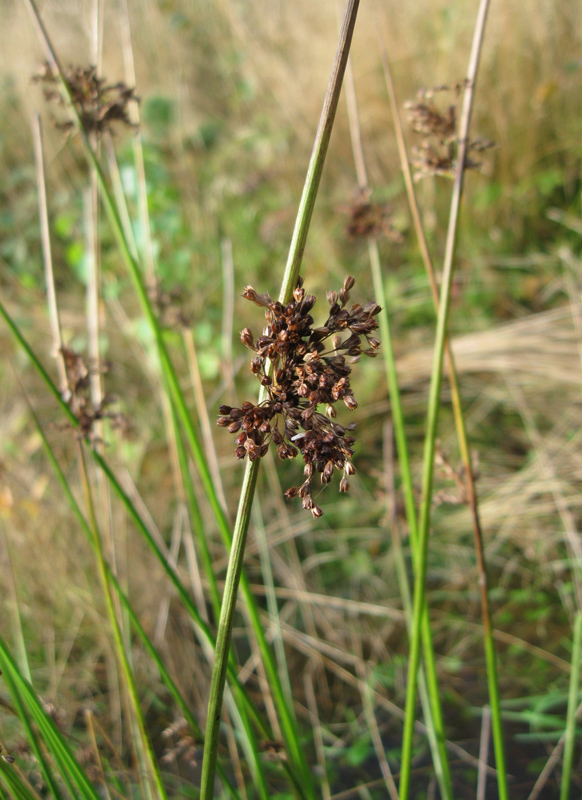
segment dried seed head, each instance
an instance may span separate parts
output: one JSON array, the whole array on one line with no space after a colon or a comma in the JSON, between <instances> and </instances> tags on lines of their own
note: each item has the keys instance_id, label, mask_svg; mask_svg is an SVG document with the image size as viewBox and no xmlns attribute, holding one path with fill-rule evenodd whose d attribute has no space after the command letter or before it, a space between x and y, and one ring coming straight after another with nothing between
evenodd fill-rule
<instances>
[{"instance_id":1,"label":"dried seed head","mask_svg":"<svg viewBox=\"0 0 582 800\"><path fill-rule=\"evenodd\" d=\"M129 105L131 101L138 102L134 88L130 88L121 81L111 85L103 78L99 77L95 66L84 67L70 66L63 70L63 77L85 133L100 136L107 130L112 131L112 123L119 123L131 128L136 128L129 118ZM33 78L34 82L41 83L46 100L53 103L63 108L65 102L58 87L59 79L53 72L49 64L45 63ZM75 127L75 123L69 120L55 122L55 126L66 133L71 133Z\"/></svg>"},{"instance_id":2,"label":"dried seed head","mask_svg":"<svg viewBox=\"0 0 582 800\"><path fill-rule=\"evenodd\" d=\"M251 362L251 370L266 389L267 398L258 405L245 400L239 409L224 405L219 410L218 425L238 434L235 441L237 458L253 460L264 457L272 440L281 459L292 459L300 453L304 461L304 483L285 492L286 498L300 497L304 508L318 518L324 513L312 500L311 485L315 473L319 473L323 485L330 483L335 469L344 470L339 491L346 492L349 488L347 477L355 472L351 462L354 440L348 433L354 426L343 427L333 421L336 414L335 403L341 399L350 410L357 406L350 383L351 365L346 356L360 357L362 336L366 337L369 347L363 354L375 355L380 343L372 334L378 327L375 317L381 309L376 303L346 305L355 282L349 275L339 292L328 291L329 315L325 325L315 329L310 312L316 301L315 296L306 294L301 282L294 291L292 300L284 306L266 293L260 295L250 285L245 288L244 297L265 309L266 327L256 341L248 327L241 332L241 341L257 353ZM325 415L317 410L324 405Z\"/></svg>"}]
</instances>

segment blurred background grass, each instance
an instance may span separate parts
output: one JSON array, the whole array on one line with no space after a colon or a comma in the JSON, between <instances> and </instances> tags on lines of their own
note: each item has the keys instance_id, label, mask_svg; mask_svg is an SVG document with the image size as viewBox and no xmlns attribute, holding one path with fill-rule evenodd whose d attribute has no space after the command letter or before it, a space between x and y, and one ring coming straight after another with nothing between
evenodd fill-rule
<instances>
[{"instance_id":1,"label":"blurred background grass","mask_svg":"<svg viewBox=\"0 0 582 800\"><path fill-rule=\"evenodd\" d=\"M474 112L473 133L496 141L480 172L468 175L462 215L452 331L472 444L479 454L479 483L504 698L529 711L547 692L565 707L575 586L568 536L575 542L581 522L582 322L581 290L582 16L575 0L525 0L520 5L492 4ZM165 290L181 289L180 309L190 317L211 420L219 403L256 397L237 333L245 324L258 331L262 316L240 298L245 284L277 293L334 48L338 13L334 2L129 2L157 274ZM321 669L325 653L356 676L362 664L382 697L403 706L405 640L389 530L383 429L390 412L380 360L362 365L353 382L360 402L356 482L350 498L325 491L325 517L315 524L293 504L283 504L270 468L261 476L261 513L269 539L292 673ZM66 714L71 731L81 708L90 703L119 728L115 667L106 642L92 556L79 536L51 475L12 371L15 367L64 462L73 464L71 434L58 430L56 410L4 330L0 330L0 487L2 616L9 629L17 596L36 680ZM384 86L378 37L387 49L400 106L421 88L463 80L475 14L469 3L424 1L413 4L363 4L354 40L353 65L373 201L387 203L403 242L379 241L414 457L420 459L434 320L428 285L412 229ZM30 83L43 58L26 10L16 1L0 4L0 227L0 285L6 304L50 366L31 123L34 109L45 117L47 174L56 281L66 341L78 351L86 348L84 284L87 272L83 202L87 173L76 143L52 128L40 88ZM131 436L110 442L107 455L137 488L164 540L170 542L176 502L157 388L144 368L150 342L105 222L102 229L102 346L110 367L104 383L130 421ZM469 513L447 502L436 510L430 548L429 598L452 736L475 752L478 725L470 711L485 701L478 593ZM304 263L307 290L318 295L340 286L345 273L356 275L358 300L372 297L365 241L350 241L345 230L357 186L345 107L340 106ZM188 695L204 705L198 678L189 667L197 651L178 611L160 622L159 610L168 588L118 512L121 567L148 629L161 631L159 641ZM371 742L360 719L362 699L353 685L327 664L320 688L320 715L337 741L328 758L355 781L375 778ZM86 65L92 38L92 2L46 2L39 6L63 63ZM518 712L510 751L526 797L556 737ZM448 180L427 178L418 186L434 261L442 257L450 192ZM112 83L125 79L124 46L117 5L104 3L102 74ZM242 471L232 456L232 439L218 430L214 438L231 513L235 510ZM128 133L115 137L124 188L136 210L138 182ZM151 717L159 729L172 718L163 693L145 660L142 679L151 696ZM439 434L453 466L458 461L451 415L445 402ZM387 743L397 746L399 724L387 710L379 722ZM260 584L258 547L251 539L247 559L251 581ZM218 569L227 563L210 521L208 534ZM282 486L295 484L298 467L291 462L279 469ZM223 311L230 290L234 289L234 315L225 322ZM455 487L442 475L439 488L450 495ZM228 277L228 245L232 247L233 275ZM178 365L188 386L186 360ZM233 370L237 388L225 387Z\"/></svg>"}]
</instances>

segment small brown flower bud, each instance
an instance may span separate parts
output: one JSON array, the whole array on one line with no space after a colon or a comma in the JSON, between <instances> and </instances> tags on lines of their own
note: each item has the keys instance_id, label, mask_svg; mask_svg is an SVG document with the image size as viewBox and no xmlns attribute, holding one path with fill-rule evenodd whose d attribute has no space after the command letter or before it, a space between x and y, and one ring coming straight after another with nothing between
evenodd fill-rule
<instances>
[{"instance_id":1,"label":"small brown flower bud","mask_svg":"<svg viewBox=\"0 0 582 800\"><path fill-rule=\"evenodd\" d=\"M233 409L230 406L226 405L221 405L218 410L220 414L225 415L229 415Z\"/></svg>"},{"instance_id":2,"label":"small brown flower bud","mask_svg":"<svg viewBox=\"0 0 582 800\"><path fill-rule=\"evenodd\" d=\"M349 484L348 480L344 477L343 476L340 482L340 486L339 491L343 493L348 492L350 487Z\"/></svg>"},{"instance_id":3,"label":"small brown flower bud","mask_svg":"<svg viewBox=\"0 0 582 800\"><path fill-rule=\"evenodd\" d=\"M222 416L223 417L218 417L217 421L217 425L221 427L228 427L231 422L231 421L230 417Z\"/></svg>"},{"instance_id":4,"label":"small brown flower bud","mask_svg":"<svg viewBox=\"0 0 582 800\"><path fill-rule=\"evenodd\" d=\"M344 290L349 292L353 287L355 284L355 279L351 276L347 276L344 280L343 286Z\"/></svg>"},{"instance_id":5,"label":"small brown flower bud","mask_svg":"<svg viewBox=\"0 0 582 800\"><path fill-rule=\"evenodd\" d=\"M344 403L348 409L353 410L358 407L357 406L357 402L354 397L350 395L346 395L343 399Z\"/></svg>"},{"instance_id":6,"label":"small brown flower bud","mask_svg":"<svg viewBox=\"0 0 582 800\"><path fill-rule=\"evenodd\" d=\"M327 299L330 306L335 306L333 305L337 304L338 298L338 293L335 291L328 291L327 294Z\"/></svg>"},{"instance_id":7,"label":"small brown flower bud","mask_svg":"<svg viewBox=\"0 0 582 800\"><path fill-rule=\"evenodd\" d=\"M230 433L234 433L241 429L241 420L234 420L236 421L232 421L228 426L228 429Z\"/></svg>"},{"instance_id":8,"label":"small brown flower bud","mask_svg":"<svg viewBox=\"0 0 582 800\"><path fill-rule=\"evenodd\" d=\"M377 315L382 309L376 302L371 301L366 304L364 311L365 313L371 316Z\"/></svg>"},{"instance_id":9,"label":"small brown flower bud","mask_svg":"<svg viewBox=\"0 0 582 800\"><path fill-rule=\"evenodd\" d=\"M310 510L314 518L318 518L322 516L324 512L323 511L320 507L314 504Z\"/></svg>"},{"instance_id":10,"label":"small brown flower bud","mask_svg":"<svg viewBox=\"0 0 582 800\"><path fill-rule=\"evenodd\" d=\"M316 301L316 296L309 294L304 297L301 308L302 313L307 314L313 307Z\"/></svg>"},{"instance_id":11,"label":"small brown flower bud","mask_svg":"<svg viewBox=\"0 0 582 800\"><path fill-rule=\"evenodd\" d=\"M240 337L243 344L251 349L255 350L253 335L249 328L245 328L240 332Z\"/></svg>"},{"instance_id":12,"label":"small brown flower bud","mask_svg":"<svg viewBox=\"0 0 582 800\"><path fill-rule=\"evenodd\" d=\"M300 286L297 286L293 291L293 295L296 302L299 303L303 300L305 294L305 290Z\"/></svg>"}]
</instances>

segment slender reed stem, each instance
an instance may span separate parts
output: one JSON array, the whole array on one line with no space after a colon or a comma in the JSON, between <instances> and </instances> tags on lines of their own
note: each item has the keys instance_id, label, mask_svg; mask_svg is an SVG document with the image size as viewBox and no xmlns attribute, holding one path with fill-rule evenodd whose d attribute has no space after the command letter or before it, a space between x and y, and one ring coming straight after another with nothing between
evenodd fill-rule
<instances>
[{"instance_id":1,"label":"slender reed stem","mask_svg":"<svg viewBox=\"0 0 582 800\"><path fill-rule=\"evenodd\" d=\"M41 231L41 239L46 285L49 316L53 341L53 346L56 352L59 386L63 394L68 390L66 370L63 355L61 351L62 345L61 329L56 296L48 214L44 158L42 125L39 115L35 114L33 129L37 175L37 181L39 197L39 212Z\"/></svg>"},{"instance_id":2,"label":"slender reed stem","mask_svg":"<svg viewBox=\"0 0 582 800\"><path fill-rule=\"evenodd\" d=\"M104 555L100 534L98 529L94 506L89 483L82 443L77 441L77 452L87 504L94 547L108 615L118 657L128 692L130 696L135 719L139 733L140 743L146 759L153 785L157 792L157 796L165 800L167 796L156 761L153 749L146 727L133 674L125 647L123 637L111 591L108 568Z\"/></svg>"},{"instance_id":3,"label":"slender reed stem","mask_svg":"<svg viewBox=\"0 0 582 800\"><path fill-rule=\"evenodd\" d=\"M497 686L496 664L489 605L487 572L484 554L483 537L476 489L465 421L463 413L458 380L453 354L448 336L445 340L445 350L454 416L461 457L465 470L468 505L472 517L480 591L486 656L488 668L495 672L489 688L490 713L492 718L495 738L501 737L501 711ZM392 109L397 142L409 203L422 256L428 276L437 316L439 311L438 287L418 204L405 144L397 101L386 51L381 41L381 49L386 85ZM497 739L496 752L503 747L502 739Z\"/></svg>"},{"instance_id":4,"label":"slender reed stem","mask_svg":"<svg viewBox=\"0 0 582 800\"><path fill-rule=\"evenodd\" d=\"M405 510L410 536L411 547L415 560L417 547L417 521L412 473L410 462L403 411L396 369L396 362L391 333L387 299L384 289L378 244L371 236L368 240L368 249L376 301L382 308L379 318L383 354L389 394L404 497ZM426 675L421 677L420 692L436 774L442 796L447 800L452 800L452 784L445 744L444 723L439 692L434 651L428 611L426 606L423 613L422 633ZM353 152L359 186L362 191L367 187L367 174L362 142L354 80L349 59L346 80L346 96ZM409 597L408 579L403 569L401 573L402 580L403 598L407 616L407 627L410 632L412 622Z\"/></svg>"},{"instance_id":5,"label":"slender reed stem","mask_svg":"<svg viewBox=\"0 0 582 800\"><path fill-rule=\"evenodd\" d=\"M407 692L405 710L400 787L400 800L407 800L409 794L412 763L412 752L418 671L420 660L420 649L423 611L426 604L426 568L431 507L434 459L446 332L448 320L458 223L474 91L489 4L489 0L481 0L478 13L469 64L460 125L458 161L453 191L446 244L443 275L438 315L425 437L423 466L422 495L413 607L413 627L410 645ZM500 721L492 721L500 800L507 800L507 781ZM498 696L497 675L492 638L485 636L485 645L489 690L493 705Z\"/></svg>"},{"instance_id":6,"label":"slender reed stem","mask_svg":"<svg viewBox=\"0 0 582 800\"><path fill-rule=\"evenodd\" d=\"M582 612L578 611L575 617L572 656L567 715L562 774L560 793L560 800L568 800L570 793L570 787L576 738L576 715L580 682L580 668L582 660Z\"/></svg>"},{"instance_id":7,"label":"slender reed stem","mask_svg":"<svg viewBox=\"0 0 582 800\"><path fill-rule=\"evenodd\" d=\"M209 700L201 789L201 800L211 800L213 794L217 755L220 716L233 619L253 497L256 485L260 461L247 462L236 520L218 630L217 643ZM285 304L289 301L298 277L311 219L337 108L345 69L360 0L348 0L336 54L307 173L280 293L280 301ZM308 796L315 797L311 776L305 766L296 733L294 720L290 716L281 720L283 734L292 757L303 773L304 789ZM281 683L277 680L276 685L282 691ZM269 669L271 661L264 665Z\"/></svg>"}]
</instances>

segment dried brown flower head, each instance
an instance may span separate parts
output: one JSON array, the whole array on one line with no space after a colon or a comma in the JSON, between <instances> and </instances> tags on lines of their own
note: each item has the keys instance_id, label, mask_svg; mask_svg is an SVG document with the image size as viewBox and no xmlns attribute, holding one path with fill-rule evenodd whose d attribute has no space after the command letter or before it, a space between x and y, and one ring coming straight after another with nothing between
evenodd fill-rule
<instances>
[{"instance_id":1,"label":"dried brown flower head","mask_svg":"<svg viewBox=\"0 0 582 800\"><path fill-rule=\"evenodd\" d=\"M64 361L67 378L67 391L64 398L79 422L78 432L79 436L93 443L97 441L94 431L95 422L104 419L109 419L114 427L127 433L128 427L128 421L122 414L108 410L116 399L111 395L106 395L98 405L94 406L90 398L90 374L107 371L106 365L100 368L87 366L82 356L70 348L62 345L60 352Z\"/></svg>"},{"instance_id":2,"label":"dried brown flower head","mask_svg":"<svg viewBox=\"0 0 582 800\"><path fill-rule=\"evenodd\" d=\"M367 188L359 191L350 205L342 208L348 215L348 221L346 225L346 233L351 240L386 237L395 242L402 242L402 234L394 227L390 206L385 204L371 202L371 190Z\"/></svg>"},{"instance_id":3,"label":"dried brown flower head","mask_svg":"<svg viewBox=\"0 0 582 800\"><path fill-rule=\"evenodd\" d=\"M438 506L443 504L460 505L468 505L469 501L466 468L464 463L456 467L452 465L439 440L435 442L435 459L436 477L448 484L447 488L440 489L433 495L433 505ZM478 454L475 450L471 455L471 470L473 482L479 478L479 461Z\"/></svg>"},{"instance_id":4,"label":"dried brown flower head","mask_svg":"<svg viewBox=\"0 0 582 800\"><path fill-rule=\"evenodd\" d=\"M187 314L181 309L180 304L184 294L184 288L180 286L171 289L167 291L163 289L160 281L157 278L154 283L150 283L147 287L148 296L158 315L161 325L166 328L174 330L183 330L191 327L191 320Z\"/></svg>"},{"instance_id":5,"label":"dried brown flower head","mask_svg":"<svg viewBox=\"0 0 582 800\"><path fill-rule=\"evenodd\" d=\"M167 742L161 761L166 764L172 764L177 762L178 760L192 768L196 767L197 761L197 752L200 744L190 731L187 723L185 719L179 719L162 732L162 736Z\"/></svg>"},{"instance_id":6,"label":"dried brown flower head","mask_svg":"<svg viewBox=\"0 0 582 800\"><path fill-rule=\"evenodd\" d=\"M129 88L121 81L112 85L107 84L106 79L98 77L95 65L86 68L69 66L64 71L63 77L68 87L85 132L100 135L107 130L111 131L113 123L118 122L128 127L135 127L129 117L128 109L130 101L137 101L134 88ZM45 63L33 78L34 82L42 83L45 99L59 106L65 105L58 86L58 78L53 72L49 64ZM56 127L68 133L74 131L75 125L71 120L55 121Z\"/></svg>"},{"instance_id":7,"label":"dried brown flower head","mask_svg":"<svg viewBox=\"0 0 582 800\"><path fill-rule=\"evenodd\" d=\"M241 341L256 354L251 362L251 370L265 388L267 396L259 405L245 400L240 409L222 405L217 423L236 435L236 455L240 459L247 457L252 461L265 455L272 441L281 459L293 458L302 453L305 479L300 487L292 487L285 493L288 498L299 496L305 509L318 518L324 512L312 499L312 484L315 473L320 473L323 486L330 482L335 469L341 471L340 492L348 492L348 479L355 471L352 461L354 439L351 433L356 423L345 427L335 422L335 403L341 400L352 411L357 405L350 384L351 366L363 355L375 357L381 342L371 334L379 327L375 318L381 309L375 302L347 306L354 279L348 276L339 292L328 291L329 315L324 325L316 328L310 313L317 299L312 295L306 294L300 279L290 302L285 306L271 299L268 293L260 295L249 285L242 296L265 309L267 324L262 335L255 339L248 327L241 332ZM325 415L317 409L325 405Z\"/></svg>"},{"instance_id":8,"label":"dried brown flower head","mask_svg":"<svg viewBox=\"0 0 582 800\"><path fill-rule=\"evenodd\" d=\"M412 149L412 163L416 170L415 181L429 175L437 175L454 178L456 172L458 153L457 106L460 95L466 83L462 82L449 86L443 85L428 89L419 90L416 101L409 101L405 105L409 122L414 132L421 136L421 145ZM465 169L478 169L482 163L470 157L470 153L481 152L495 146L493 142L483 139L477 139L469 143L465 163ZM443 109L439 109L434 96L444 97L446 93L454 99Z\"/></svg>"}]
</instances>

